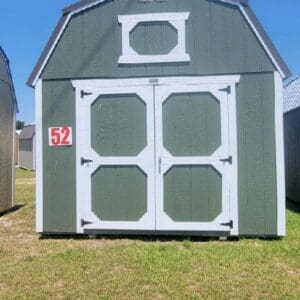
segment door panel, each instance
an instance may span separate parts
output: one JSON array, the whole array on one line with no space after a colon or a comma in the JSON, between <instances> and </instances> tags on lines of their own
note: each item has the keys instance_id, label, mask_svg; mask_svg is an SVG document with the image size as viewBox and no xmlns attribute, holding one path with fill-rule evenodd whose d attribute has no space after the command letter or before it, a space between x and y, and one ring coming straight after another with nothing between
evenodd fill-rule
<instances>
[{"instance_id":1,"label":"door panel","mask_svg":"<svg viewBox=\"0 0 300 300\"><path fill-rule=\"evenodd\" d=\"M221 91L222 87L215 85L177 85L175 86L159 86L155 88L156 153L158 170L156 178L157 203L156 210L156 229L161 230L185 230L230 231L229 227L224 227L222 223L228 222L230 217L229 210L230 184L228 176L231 167L229 163L222 162L221 160L230 156L229 150L228 95L226 91Z\"/></svg>"},{"instance_id":2,"label":"door panel","mask_svg":"<svg viewBox=\"0 0 300 300\"><path fill-rule=\"evenodd\" d=\"M210 156L221 144L221 129L220 104L216 98L210 93L184 93L180 94L171 94L163 104L163 143L165 148L174 156Z\"/></svg>"},{"instance_id":3,"label":"door panel","mask_svg":"<svg viewBox=\"0 0 300 300\"><path fill-rule=\"evenodd\" d=\"M79 156L85 160L83 164L78 161L80 175L78 195L82 197L82 209L80 213L85 223L81 230L87 229L141 230L155 230L155 224L154 163L154 137L153 86L134 86L128 87L112 86L110 87L88 88L90 95L76 102L81 112L82 119L78 123L78 130L82 133L80 137Z\"/></svg>"}]
</instances>

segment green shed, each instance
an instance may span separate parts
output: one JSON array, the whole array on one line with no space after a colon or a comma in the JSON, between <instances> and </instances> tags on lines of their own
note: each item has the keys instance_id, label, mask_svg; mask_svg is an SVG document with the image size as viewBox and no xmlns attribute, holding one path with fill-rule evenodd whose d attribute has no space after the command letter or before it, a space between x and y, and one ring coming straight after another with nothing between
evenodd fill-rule
<instances>
[{"instance_id":1,"label":"green shed","mask_svg":"<svg viewBox=\"0 0 300 300\"><path fill-rule=\"evenodd\" d=\"M34 87L36 92L36 104L37 232L47 234L93 234L190 234L210 236L266 236L273 237L285 235L285 191L283 139L282 82L291 73L245 0L83 0L63 10L62 16L28 81L28 85Z\"/></svg>"},{"instance_id":2,"label":"green shed","mask_svg":"<svg viewBox=\"0 0 300 300\"><path fill-rule=\"evenodd\" d=\"M15 118L18 108L11 73L9 65L9 61L3 49L0 46L0 214L10 209L14 206L15 182L15 174L14 170L15 166L15 133Z\"/></svg>"}]
</instances>

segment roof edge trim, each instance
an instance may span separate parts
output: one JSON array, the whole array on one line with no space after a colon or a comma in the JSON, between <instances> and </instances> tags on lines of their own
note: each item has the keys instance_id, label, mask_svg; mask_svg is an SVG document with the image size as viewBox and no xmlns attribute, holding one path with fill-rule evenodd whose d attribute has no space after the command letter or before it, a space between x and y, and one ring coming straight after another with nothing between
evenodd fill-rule
<instances>
[{"instance_id":1,"label":"roof edge trim","mask_svg":"<svg viewBox=\"0 0 300 300\"><path fill-rule=\"evenodd\" d=\"M52 54L64 31L72 16L76 14L108 0L82 0L72 5L67 7L62 10L62 15L42 53L39 59L27 81L27 85L33 87L35 86L48 61ZM263 46L268 55L280 73L283 79L285 79L291 76L291 71L285 63L266 32L249 5L248 0L219 0L220 2L231 4L239 7L242 13Z\"/></svg>"},{"instance_id":2,"label":"roof edge trim","mask_svg":"<svg viewBox=\"0 0 300 300\"><path fill-rule=\"evenodd\" d=\"M0 54L4 59L6 61L6 65L8 74L10 81L10 87L14 103L15 108L17 113L19 112L19 109L16 95L15 90L14 84L10 68L10 62L5 52L1 46L0 47Z\"/></svg>"}]
</instances>

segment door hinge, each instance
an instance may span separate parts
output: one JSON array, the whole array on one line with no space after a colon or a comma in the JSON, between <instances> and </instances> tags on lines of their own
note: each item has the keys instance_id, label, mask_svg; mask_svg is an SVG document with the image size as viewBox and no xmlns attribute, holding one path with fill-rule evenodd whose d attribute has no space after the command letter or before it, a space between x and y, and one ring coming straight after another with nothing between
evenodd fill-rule
<instances>
[{"instance_id":1,"label":"door hinge","mask_svg":"<svg viewBox=\"0 0 300 300\"><path fill-rule=\"evenodd\" d=\"M81 98L85 98L83 97L91 95L94 93L86 92L83 90L81 90Z\"/></svg>"},{"instance_id":2,"label":"door hinge","mask_svg":"<svg viewBox=\"0 0 300 300\"><path fill-rule=\"evenodd\" d=\"M229 158L224 159L220 159L221 162L232 164L232 156L227 157Z\"/></svg>"},{"instance_id":3,"label":"door hinge","mask_svg":"<svg viewBox=\"0 0 300 300\"><path fill-rule=\"evenodd\" d=\"M83 158L82 156L81 159L81 165L88 164L93 162L93 160Z\"/></svg>"},{"instance_id":4,"label":"door hinge","mask_svg":"<svg viewBox=\"0 0 300 300\"><path fill-rule=\"evenodd\" d=\"M231 87L229 84L226 88L220 89L220 91L227 92L229 95L231 92Z\"/></svg>"},{"instance_id":5,"label":"door hinge","mask_svg":"<svg viewBox=\"0 0 300 300\"><path fill-rule=\"evenodd\" d=\"M219 225L230 227L230 229L233 229L233 221L231 220L227 223L222 223Z\"/></svg>"},{"instance_id":6,"label":"door hinge","mask_svg":"<svg viewBox=\"0 0 300 300\"><path fill-rule=\"evenodd\" d=\"M81 219L81 227L85 227L84 226L92 224L94 222L87 221L83 219Z\"/></svg>"}]
</instances>

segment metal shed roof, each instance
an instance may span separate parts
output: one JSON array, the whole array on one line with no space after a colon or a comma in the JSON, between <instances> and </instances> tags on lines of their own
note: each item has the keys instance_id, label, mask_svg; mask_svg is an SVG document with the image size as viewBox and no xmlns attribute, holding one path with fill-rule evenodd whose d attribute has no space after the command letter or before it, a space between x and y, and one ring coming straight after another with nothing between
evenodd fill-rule
<instances>
[{"instance_id":1,"label":"metal shed roof","mask_svg":"<svg viewBox=\"0 0 300 300\"><path fill-rule=\"evenodd\" d=\"M284 105L283 110L284 108L284 113L286 113L300 107L300 75L299 75L285 85L283 95L284 93Z\"/></svg>"},{"instance_id":2,"label":"metal shed roof","mask_svg":"<svg viewBox=\"0 0 300 300\"><path fill-rule=\"evenodd\" d=\"M19 112L19 110L16 96L15 91L15 90L12 77L10 68L9 64L9 60L2 47L0 45L0 54L4 59L5 63L6 61L8 75L10 79L10 87L11 91L15 106L17 112Z\"/></svg>"},{"instance_id":3,"label":"metal shed roof","mask_svg":"<svg viewBox=\"0 0 300 300\"><path fill-rule=\"evenodd\" d=\"M28 80L27 85L34 87L39 77L43 71L64 30L73 15L108 0L82 0L62 10L62 16L57 25L41 55ZM283 78L287 78L291 76L291 72L272 42L268 35L257 18L249 5L248 0L217 0L223 2L238 6L253 30L269 56L276 67L281 74Z\"/></svg>"},{"instance_id":4,"label":"metal shed roof","mask_svg":"<svg viewBox=\"0 0 300 300\"><path fill-rule=\"evenodd\" d=\"M27 139L32 139L35 134L35 124L31 124L33 125L28 125L24 126L24 127L19 137L20 140Z\"/></svg>"}]
</instances>

